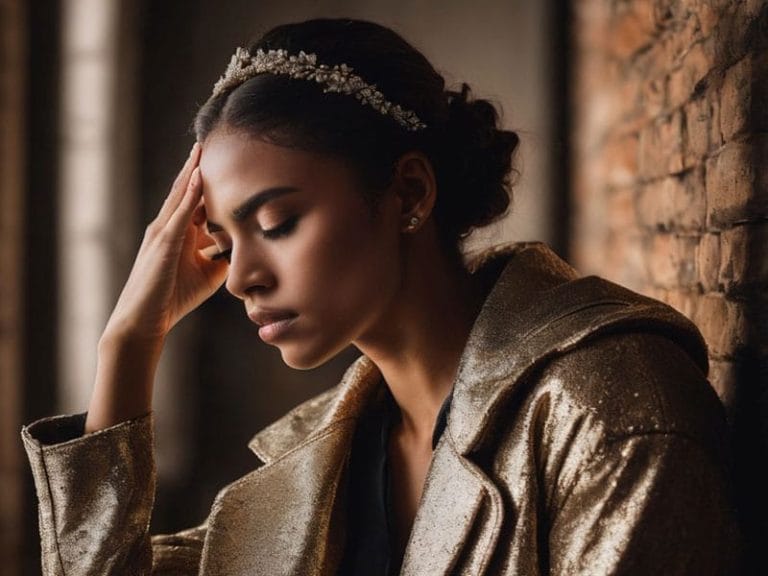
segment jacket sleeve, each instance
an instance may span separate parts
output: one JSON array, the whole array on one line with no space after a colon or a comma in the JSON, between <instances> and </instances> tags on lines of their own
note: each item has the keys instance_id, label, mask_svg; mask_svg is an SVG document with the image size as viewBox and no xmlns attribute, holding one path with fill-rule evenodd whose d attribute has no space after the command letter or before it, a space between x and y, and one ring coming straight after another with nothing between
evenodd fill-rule
<instances>
[{"instance_id":1,"label":"jacket sleeve","mask_svg":"<svg viewBox=\"0 0 768 576\"><path fill-rule=\"evenodd\" d=\"M206 528L205 524L178 534L150 537L149 528L156 486L156 471L153 449L154 419L151 413L90 434L84 434L86 413L41 419L23 428L21 434L30 463L38 497L38 506L43 576L121 576L125 575L154 576L192 576L197 574Z\"/></svg>"},{"instance_id":2,"label":"jacket sleeve","mask_svg":"<svg viewBox=\"0 0 768 576\"><path fill-rule=\"evenodd\" d=\"M681 435L660 433L631 435L606 441L602 449L592 456L577 476L554 516L549 539L550 547L551 574L564 576L665 574L673 576L692 575L707 576L736 574L738 535L734 514L727 497L727 485L707 451L692 440Z\"/></svg>"},{"instance_id":3,"label":"jacket sleeve","mask_svg":"<svg viewBox=\"0 0 768 576\"><path fill-rule=\"evenodd\" d=\"M553 489L548 508L550 566L552 575L584 576L589 575L618 576L653 574L711 576L736 575L741 553L741 537L733 492L732 471L724 410L704 375L678 347L661 335L626 334L598 340L554 364L549 374L562 382L563 396L559 411L551 411L559 425L546 428L561 430L548 445L555 452L548 484Z\"/></svg>"}]
</instances>

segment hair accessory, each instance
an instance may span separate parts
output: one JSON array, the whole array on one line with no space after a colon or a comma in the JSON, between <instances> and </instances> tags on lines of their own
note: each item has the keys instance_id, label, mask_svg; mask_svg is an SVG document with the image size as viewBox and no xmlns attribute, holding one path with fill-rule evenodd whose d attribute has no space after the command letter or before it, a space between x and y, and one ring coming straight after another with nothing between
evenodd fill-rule
<instances>
[{"instance_id":1,"label":"hair accessory","mask_svg":"<svg viewBox=\"0 0 768 576\"><path fill-rule=\"evenodd\" d=\"M325 64L317 64L317 56L313 53L308 54L302 51L295 55L289 55L285 49L270 50L266 52L259 48L253 56L244 48L238 47L225 72L215 84L213 90L214 97L225 90L241 83L256 75L263 73L279 74L301 79L314 80L319 84L324 85L323 92L336 92L353 95L364 104L368 105L385 115L389 115L409 131L415 131L427 127L414 112L388 101L375 85L368 84L360 77L352 73L353 69L345 64L335 65L331 67Z\"/></svg>"}]
</instances>

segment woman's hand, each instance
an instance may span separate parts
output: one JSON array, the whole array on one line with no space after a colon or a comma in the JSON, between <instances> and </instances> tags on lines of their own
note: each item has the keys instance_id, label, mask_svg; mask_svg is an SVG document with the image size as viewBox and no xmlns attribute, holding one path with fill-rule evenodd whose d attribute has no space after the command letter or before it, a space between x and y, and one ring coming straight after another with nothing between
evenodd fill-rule
<instances>
[{"instance_id":1,"label":"woman's hand","mask_svg":"<svg viewBox=\"0 0 768 576\"><path fill-rule=\"evenodd\" d=\"M148 226L131 272L105 330L105 334L141 340L163 340L172 327L182 318L212 295L223 284L227 274L227 264L223 261L213 261L203 252L214 243L204 230L204 214L201 197L202 188L199 170L200 145L196 143L191 153L172 186L169 194L155 219Z\"/></svg>"},{"instance_id":2,"label":"woman's hand","mask_svg":"<svg viewBox=\"0 0 768 576\"><path fill-rule=\"evenodd\" d=\"M85 424L86 434L151 412L154 375L167 334L178 321L214 293L223 283L227 274L227 262L212 260L204 254L210 251L213 242L203 229L205 218L198 164L200 155L200 145L196 144L174 183L156 218L147 228L132 269L99 343L96 379Z\"/></svg>"}]
</instances>

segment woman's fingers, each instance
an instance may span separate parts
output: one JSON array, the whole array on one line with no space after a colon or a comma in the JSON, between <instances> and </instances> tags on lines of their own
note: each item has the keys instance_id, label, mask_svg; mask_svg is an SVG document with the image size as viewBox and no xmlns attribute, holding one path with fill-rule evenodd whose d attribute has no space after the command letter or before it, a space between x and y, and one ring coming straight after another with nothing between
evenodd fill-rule
<instances>
[{"instance_id":1,"label":"woman's fingers","mask_svg":"<svg viewBox=\"0 0 768 576\"><path fill-rule=\"evenodd\" d=\"M193 216L193 222L196 226L200 226L204 224L206 220L207 216L203 199L201 198L198 203L194 211Z\"/></svg>"},{"instance_id":2,"label":"woman's fingers","mask_svg":"<svg viewBox=\"0 0 768 576\"><path fill-rule=\"evenodd\" d=\"M167 222L166 226L173 235L176 232L182 232L191 222L193 213L201 198L201 187L199 167L196 167L189 178L185 192L182 196L176 209L170 216Z\"/></svg>"},{"instance_id":3,"label":"woman's fingers","mask_svg":"<svg viewBox=\"0 0 768 576\"><path fill-rule=\"evenodd\" d=\"M167 223L170 218L175 212L185 195L188 188L190 178L198 163L201 150L200 144L196 142L193 147L188 158L177 176L172 186L170 191L158 213L156 220L161 228Z\"/></svg>"}]
</instances>

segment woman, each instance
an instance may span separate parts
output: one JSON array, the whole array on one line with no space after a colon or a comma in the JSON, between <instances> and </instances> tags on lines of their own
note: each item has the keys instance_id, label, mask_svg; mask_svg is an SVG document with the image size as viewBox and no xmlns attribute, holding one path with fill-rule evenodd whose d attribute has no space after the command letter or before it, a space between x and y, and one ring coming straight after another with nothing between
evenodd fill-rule
<instances>
[{"instance_id":1,"label":"woman","mask_svg":"<svg viewBox=\"0 0 768 576\"><path fill-rule=\"evenodd\" d=\"M581 278L542 244L500 245L469 258L461 245L471 231L504 216L509 204L509 174L518 136L497 126L497 112L488 101L471 99L468 87L446 93L443 80L422 55L389 29L363 21L325 19L280 26L235 56L194 121L197 142L155 220L149 225L132 271L100 342L96 384L87 413L43 419L22 430L38 489L45 574L510 574L732 574L737 556L737 536L729 491L722 407L706 380L706 354L700 335L688 321L668 307L596 278ZM178 534L150 537L147 532L154 494L152 380L166 335L175 324L223 285L242 301L261 338L279 349L286 364L299 369L316 368L352 343L362 352L337 387L305 403L254 437L250 446L265 464L220 492L205 524Z\"/></svg>"}]
</instances>

